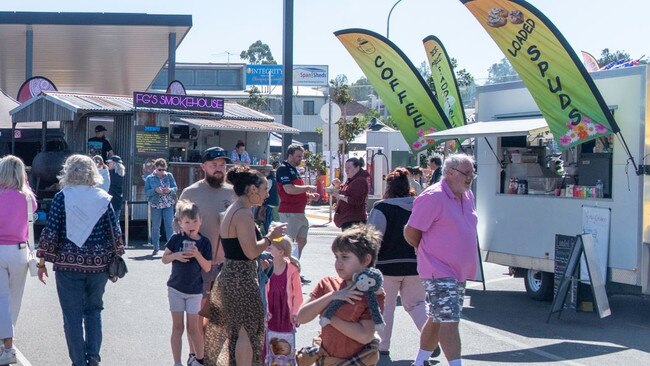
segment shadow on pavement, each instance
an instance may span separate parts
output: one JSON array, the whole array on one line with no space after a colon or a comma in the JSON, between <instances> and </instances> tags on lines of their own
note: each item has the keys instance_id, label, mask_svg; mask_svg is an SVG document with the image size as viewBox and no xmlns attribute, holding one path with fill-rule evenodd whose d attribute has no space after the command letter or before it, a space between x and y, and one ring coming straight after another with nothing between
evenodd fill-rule
<instances>
[{"instance_id":1,"label":"shadow on pavement","mask_svg":"<svg viewBox=\"0 0 650 366\"><path fill-rule=\"evenodd\" d=\"M562 355L575 354L577 350L581 356L578 358L598 356L628 350L624 347L614 347L575 342L563 342L561 343L543 346L525 349L520 349L512 351L500 352L463 355L463 359L489 362L508 363L546 363L554 357L548 355ZM568 360L570 357L563 356Z\"/></svg>"},{"instance_id":2,"label":"shadow on pavement","mask_svg":"<svg viewBox=\"0 0 650 366\"><path fill-rule=\"evenodd\" d=\"M409 366L414 362L411 360L394 360L396 361L391 360L390 356L381 356L379 361L376 366L386 366L390 365L397 366ZM432 359L429 360L429 365L435 365L440 364L440 361Z\"/></svg>"},{"instance_id":3,"label":"shadow on pavement","mask_svg":"<svg viewBox=\"0 0 650 366\"><path fill-rule=\"evenodd\" d=\"M563 310L560 320L555 313L547 325L546 320L550 310L551 303L531 300L522 292L500 291L484 291L467 289L467 295L471 297L471 306L463 309L463 316L473 322L529 338L550 339L569 339L573 341L515 351L472 355L464 355L464 358L497 362L547 362L550 358L542 356L549 354L556 355L568 360L572 360L614 353L629 349L634 349L645 352L650 352L650 309L650 299L639 296L619 295L608 297L612 315L601 320L596 313L576 312L572 310ZM539 355L540 359L531 361L530 353ZM589 342L603 342L611 345L593 344ZM621 345L621 348L610 344Z\"/></svg>"},{"instance_id":4,"label":"shadow on pavement","mask_svg":"<svg viewBox=\"0 0 650 366\"><path fill-rule=\"evenodd\" d=\"M162 257L161 253L153 257L151 254L149 254L140 256L136 256L128 257L128 259L131 259L136 261L140 261L149 260L149 261L154 260L160 260Z\"/></svg>"}]
</instances>

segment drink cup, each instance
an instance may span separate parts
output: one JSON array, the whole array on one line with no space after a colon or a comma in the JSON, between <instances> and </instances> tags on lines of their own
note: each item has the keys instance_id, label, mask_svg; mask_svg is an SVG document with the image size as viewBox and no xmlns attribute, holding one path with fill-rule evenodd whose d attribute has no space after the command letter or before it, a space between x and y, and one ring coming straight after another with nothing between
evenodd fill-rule
<instances>
[{"instance_id":1,"label":"drink cup","mask_svg":"<svg viewBox=\"0 0 650 366\"><path fill-rule=\"evenodd\" d=\"M183 249L184 253L186 251L190 248L195 245L195 242L190 240L183 240L182 245L183 243Z\"/></svg>"}]
</instances>

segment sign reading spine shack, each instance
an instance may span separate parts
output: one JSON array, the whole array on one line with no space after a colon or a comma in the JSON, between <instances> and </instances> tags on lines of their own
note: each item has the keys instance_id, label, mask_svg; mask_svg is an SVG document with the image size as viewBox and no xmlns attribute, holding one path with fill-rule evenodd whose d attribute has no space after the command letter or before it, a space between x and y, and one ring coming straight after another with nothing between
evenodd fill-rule
<instances>
[{"instance_id":1,"label":"sign reading spine shack","mask_svg":"<svg viewBox=\"0 0 650 366\"><path fill-rule=\"evenodd\" d=\"M201 96L179 95L143 92L134 92L133 97L133 104L135 108L141 107L144 108L155 108L174 109L223 113L224 109L224 99L220 98Z\"/></svg>"},{"instance_id":2,"label":"sign reading spine shack","mask_svg":"<svg viewBox=\"0 0 650 366\"><path fill-rule=\"evenodd\" d=\"M413 153L423 151L429 146L434 146L438 141L423 137L427 134L451 128L451 124L426 83L417 70L404 54L391 41L376 33L362 29L346 29L334 33L358 64L371 84L383 100Z\"/></svg>"},{"instance_id":3,"label":"sign reading spine shack","mask_svg":"<svg viewBox=\"0 0 650 366\"><path fill-rule=\"evenodd\" d=\"M441 41L436 37L432 35L423 40L423 44L426 51L435 90L435 95L440 105L443 106L443 110L451 123L455 128L466 124L466 118L455 75L451 65L451 62L445 49Z\"/></svg>"},{"instance_id":4,"label":"sign reading spine shack","mask_svg":"<svg viewBox=\"0 0 650 366\"><path fill-rule=\"evenodd\" d=\"M566 149L596 138L619 132L619 128L595 84L577 56L559 30L538 10L523 0L461 0L486 30L504 53L529 90L547 122L551 132L561 149Z\"/></svg>"}]
</instances>

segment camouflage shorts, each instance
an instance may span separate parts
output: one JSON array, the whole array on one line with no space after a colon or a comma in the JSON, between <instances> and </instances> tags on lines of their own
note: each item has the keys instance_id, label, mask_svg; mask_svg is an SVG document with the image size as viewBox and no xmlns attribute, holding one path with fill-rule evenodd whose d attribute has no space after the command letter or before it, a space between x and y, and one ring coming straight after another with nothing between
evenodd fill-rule
<instances>
[{"instance_id":1,"label":"camouflage shorts","mask_svg":"<svg viewBox=\"0 0 650 366\"><path fill-rule=\"evenodd\" d=\"M462 309L465 292L465 282L457 282L454 278L449 278L429 279L422 279L426 294L426 307L427 315L431 318L434 323L447 322L459 322Z\"/></svg>"}]
</instances>

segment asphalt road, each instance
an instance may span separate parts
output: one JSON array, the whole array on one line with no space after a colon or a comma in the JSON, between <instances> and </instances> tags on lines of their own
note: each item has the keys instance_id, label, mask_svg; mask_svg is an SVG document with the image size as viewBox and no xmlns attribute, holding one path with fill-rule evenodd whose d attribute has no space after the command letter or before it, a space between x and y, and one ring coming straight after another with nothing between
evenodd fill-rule
<instances>
[{"instance_id":1,"label":"asphalt road","mask_svg":"<svg viewBox=\"0 0 650 366\"><path fill-rule=\"evenodd\" d=\"M549 324L545 323L551 303L533 301L526 297L522 280L505 276L506 268L486 263L485 268L487 290L483 291L480 283L469 283L461 328L464 365L545 365L554 364L577 365L650 365L650 300L631 296L610 296L612 316L600 320L595 313L579 313L565 311L560 319L553 317ZM165 286L171 266L161 264L160 257L151 258L151 249L128 249L126 255L129 272L125 279L107 285L103 315L104 335L102 350L103 365L172 365L169 337L171 325ZM17 327L16 344L24 358L20 365L48 366L69 365L63 332L61 315L53 276L47 285L43 285L34 278L29 278ZM302 261L304 275L315 282L320 278L334 273L330 244L337 230L329 225L313 227ZM409 365L417 351L419 335L417 330L402 308L398 306L390 356L382 358L380 365ZM309 345L319 328L316 320L300 327L297 334L298 346ZM309 285L303 288L306 299L313 286ZM312 213L313 222L319 223L317 214Z\"/></svg>"}]
</instances>

